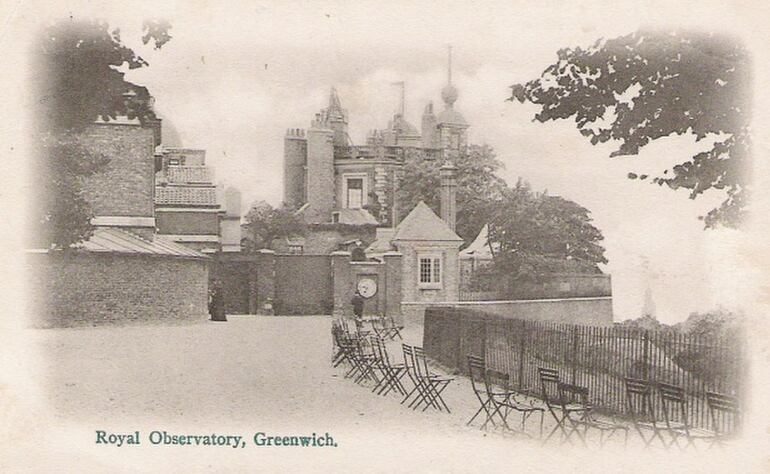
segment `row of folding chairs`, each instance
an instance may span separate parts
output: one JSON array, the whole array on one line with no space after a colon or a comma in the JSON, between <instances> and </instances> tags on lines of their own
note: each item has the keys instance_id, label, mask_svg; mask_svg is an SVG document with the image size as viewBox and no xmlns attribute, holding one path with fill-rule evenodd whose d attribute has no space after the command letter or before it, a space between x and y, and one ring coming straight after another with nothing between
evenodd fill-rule
<instances>
[{"instance_id":1,"label":"row of folding chairs","mask_svg":"<svg viewBox=\"0 0 770 474\"><path fill-rule=\"evenodd\" d=\"M705 443L709 446L722 446L738 432L741 422L741 411L737 398L731 396L710 391L706 391L706 401L713 429L704 429L693 426L690 422L685 391L681 386L665 383L653 383L644 379L625 378L627 408L632 418L633 426L648 448L657 442L667 449L673 446L683 450L690 448L697 449L696 441ZM655 392L657 392L660 406L655 405Z\"/></svg>"},{"instance_id":2,"label":"row of folding chairs","mask_svg":"<svg viewBox=\"0 0 770 474\"><path fill-rule=\"evenodd\" d=\"M344 365L348 368L344 376L360 385L371 386L371 392L384 396L394 392L402 398L401 402L414 410L433 408L439 411L450 411L442 395L452 379L430 371L424 351L419 347L402 344L404 363L392 362L385 340L381 335L363 331L351 331L345 320L335 320L332 325L332 332L335 350L332 359L333 367ZM404 385L407 380L411 381L411 388L408 392Z\"/></svg>"},{"instance_id":3,"label":"row of folding chairs","mask_svg":"<svg viewBox=\"0 0 770 474\"><path fill-rule=\"evenodd\" d=\"M384 339L390 340L394 340L397 336L399 340L403 340L401 332L405 327L396 323L392 316L383 315L383 316L374 318L370 320L373 332L378 336Z\"/></svg>"}]
</instances>

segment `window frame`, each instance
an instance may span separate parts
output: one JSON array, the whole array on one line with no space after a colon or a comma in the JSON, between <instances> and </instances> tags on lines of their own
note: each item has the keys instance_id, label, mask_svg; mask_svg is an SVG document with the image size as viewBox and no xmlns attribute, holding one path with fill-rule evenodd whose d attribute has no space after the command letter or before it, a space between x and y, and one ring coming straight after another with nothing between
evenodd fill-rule
<instances>
[{"instance_id":1,"label":"window frame","mask_svg":"<svg viewBox=\"0 0 770 474\"><path fill-rule=\"evenodd\" d=\"M342 198L343 208L348 209L363 209L368 203L368 173L363 172L361 173L345 173L342 175L343 181ZM350 207L348 181L351 179L361 179L362 183L361 194L361 207Z\"/></svg>"},{"instance_id":2,"label":"window frame","mask_svg":"<svg viewBox=\"0 0 770 474\"><path fill-rule=\"evenodd\" d=\"M416 274L417 278L417 284L419 289L443 289L444 275L444 252L428 251L417 251L417 270ZM422 282L422 260L429 259L431 263L430 274L430 282ZM438 262L438 280L435 279L436 275L435 269L436 267L436 262Z\"/></svg>"}]
</instances>

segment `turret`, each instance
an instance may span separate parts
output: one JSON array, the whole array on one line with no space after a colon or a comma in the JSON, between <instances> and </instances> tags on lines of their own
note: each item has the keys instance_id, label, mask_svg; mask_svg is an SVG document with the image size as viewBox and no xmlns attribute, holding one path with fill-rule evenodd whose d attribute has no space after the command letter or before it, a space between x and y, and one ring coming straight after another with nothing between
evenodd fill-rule
<instances>
[{"instance_id":1,"label":"turret","mask_svg":"<svg viewBox=\"0 0 770 474\"><path fill-rule=\"evenodd\" d=\"M288 129L285 136L284 143L284 178L283 201L286 206L292 208L297 208L306 202L305 177L305 170L307 162L307 140L305 136L305 131L301 129Z\"/></svg>"}]
</instances>

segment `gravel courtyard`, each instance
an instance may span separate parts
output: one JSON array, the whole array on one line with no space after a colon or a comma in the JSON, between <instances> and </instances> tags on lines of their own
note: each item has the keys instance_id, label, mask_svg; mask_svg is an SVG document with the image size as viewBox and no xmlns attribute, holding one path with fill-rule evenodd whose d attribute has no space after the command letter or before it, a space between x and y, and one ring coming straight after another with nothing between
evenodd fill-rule
<instances>
[{"instance_id":1,"label":"gravel courtyard","mask_svg":"<svg viewBox=\"0 0 770 474\"><path fill-rule=\"evenodd\" d=\"M555 442L544 447L521 436L503 435L494 431L487 433L464 424L478 407L467 379L457 378L444 394L453 414L413 411L401 405L398 396L380 397L346 379L341 368L331 368L330 318L321 316L295 317L230 317L227 323L206 322L187 326L158 326L36 330L34 339L47 364L42 383L51 414L47 435L65 457L77 452L79 461L89 466L133 473L136 464L150 462L153 470L225 471L251 469L258 465L268 470L296 468L306 471L326 471L331 466L364 472L407 472L415 470L467 472L486 468L507 466L547 472L558 462L610 467L620 444L603 448L601 457L596 456L598 449L556 448ZM159 447L143 442L141 447L95 445L95 430L126 434L140 429L144 438L153 430L166 430L172 433L242 435L248 449L179 446ZM256 431L274 435L304 435L329 433L340 446L336 449L256 448L251 440ZM404 332L406 343L421 344L421 332L414 330ZM400 360L400 344L392 343L390 352ZM676 465L690 457L678 455L670 460ZM631 472L646 470L631 463L625 468ZM546 413L546 431L554 423ZM31 457L32 466L47 459ZM537 433L537 423L531 422L531 433Z\"/></svg>"}]
</instances>

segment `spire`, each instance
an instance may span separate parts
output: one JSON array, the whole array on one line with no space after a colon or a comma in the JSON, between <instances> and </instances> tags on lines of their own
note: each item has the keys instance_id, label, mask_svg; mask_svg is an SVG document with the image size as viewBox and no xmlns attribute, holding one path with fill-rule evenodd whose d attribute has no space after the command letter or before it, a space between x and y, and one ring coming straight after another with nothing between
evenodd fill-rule
<instances>
[{"instance_id":1,"label":"spire","mask_svg":"<svg viewBox=\"0 0 770 474\"><path fill-rule=\"evenodd\" d=\"M330 91L328 110L329 117L333 117L344 118L345 114L341 106L340 100L337 93L336 88L332 87Z\"/></svg>"},{"instance_id":2,"label":"spire","mask_svg":"<svg viewBox=\"0 0 770 474\"><path fill-rule=\"evenodd\" d=\"M448 48L447 84L441 91L442 98L447 108L451 108L458 97L458 92L456 88L452 85L452 49L451 44Z\"/></svg>"},{"instance_id":3,"label":"spire","mask_svg":"<svg viewBox=\"0 0 770 474\"><path fill-rule=\"evenodd\" d=\"M405 82L403 81L400 81L392 83L392 85L397 86L399 86L401 90L400 105L400 109L399 113L403 118L405 115Z\"/></svg>"}]
</instances>

